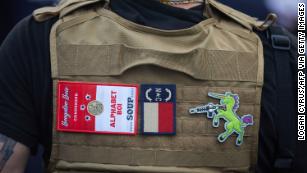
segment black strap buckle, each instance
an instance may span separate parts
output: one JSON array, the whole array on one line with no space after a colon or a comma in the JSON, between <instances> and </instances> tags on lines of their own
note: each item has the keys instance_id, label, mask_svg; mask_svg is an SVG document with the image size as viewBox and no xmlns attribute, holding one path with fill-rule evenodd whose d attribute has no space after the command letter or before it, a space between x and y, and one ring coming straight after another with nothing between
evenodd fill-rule
<instances>
[{"instance_id":1,"label":"black strap buckle","mask_svg":"<svg viewBox=\"0 0 307 173\"><path fill-rule=\"evenodd\" d=\"M274 49L285 50L290 50L291 48L291 42L288 36L282 35L278 35L272 34L271 36L272 46Z\"/></svg>"}]
</instances>

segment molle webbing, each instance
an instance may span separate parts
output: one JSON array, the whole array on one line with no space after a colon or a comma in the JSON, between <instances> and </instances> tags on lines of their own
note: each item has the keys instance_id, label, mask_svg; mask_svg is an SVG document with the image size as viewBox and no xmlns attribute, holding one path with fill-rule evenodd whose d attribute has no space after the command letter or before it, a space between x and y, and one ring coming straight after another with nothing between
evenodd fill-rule
<instances>
[{"instance_id":1,"label":"molle webbing","mask_svg":"<svg viewBox=\"0 0 307 173\"><path fill-rule=\"evenodd\" d=\"M101 7L90 10L76 10L72 16L67 16L57 22L54 26L51 33L51 53L52 75L54 82L54 108L56 108L56 85L59 80L80 81L90 81L108 83L138 84L147 83L176 84L177 89L176 118L176 136L121 136L75 133L65 133L54 130L52 161L56 171L61 172L100 172L107 171L136 172L141 170L145 172L178 172L182 171L191 172L219 173L224 172L248 172L256 164L259 121L260 117L260 101L263 78L263 54L261 42L255 33L228 18L210 18L188 29L168 31L146 27L128 21L108 10ZM235 146L235 134L222 144L217 141L217 135L224 131L224 127L212 128L212 121L202 116L191 116L187 111L193 106L216 101L208 96L208 92L224 93L226 90L240 95L240 107L237 113L241 115L250 114L254 115L254 125L246 128L244 142L240 147Z\"/></svg>"}]
</instances>

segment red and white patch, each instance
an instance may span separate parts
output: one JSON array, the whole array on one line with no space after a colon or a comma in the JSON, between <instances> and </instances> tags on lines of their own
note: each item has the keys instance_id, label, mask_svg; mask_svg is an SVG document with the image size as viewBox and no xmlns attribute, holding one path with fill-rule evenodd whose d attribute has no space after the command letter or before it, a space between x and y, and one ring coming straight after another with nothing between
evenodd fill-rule
<instances>
[{"instance_id":1,"label":"red and white patch","mask_svg":"<svg viewBox=\"0 0 307 173\"><path fill-rule=\"evenodd\" d=\"M114 84L108 84L84 82L75 82L61 81L58 83L57 104L57 130L61 131L78 132L95 133L118 134L136 134L137 132L138 89L138 85Z\"/></svg>"}]
</instances>

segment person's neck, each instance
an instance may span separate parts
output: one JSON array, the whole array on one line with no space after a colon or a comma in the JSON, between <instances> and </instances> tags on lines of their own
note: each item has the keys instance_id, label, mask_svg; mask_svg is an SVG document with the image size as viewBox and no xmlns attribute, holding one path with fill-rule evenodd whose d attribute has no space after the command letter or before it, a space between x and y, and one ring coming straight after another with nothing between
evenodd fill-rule
<instances>
[{"instance_id":1,"label":"person's neck","mask_svg":"<svg viewBox=\"0 0 307 173\"><path fill-rule=\"evenodd\" d=\"M195 7L202 4L198 3L192 3L190 4L177 4L171 5L174 7L186 9L189 9Z\"/></svg>"},{"instance_id":2,"label":"person's neck","mask_svg":"<svg viewBox=\"0 0 307 173\"><path fill-rule=\"evenodd\" d=\"M171 6L179 8L188 9L195 7L199 5L201 5L202 1L201 3L201 0L180 0L182 1L178 0L160 0L160 2Z\"/></svg>"}]
</instances>

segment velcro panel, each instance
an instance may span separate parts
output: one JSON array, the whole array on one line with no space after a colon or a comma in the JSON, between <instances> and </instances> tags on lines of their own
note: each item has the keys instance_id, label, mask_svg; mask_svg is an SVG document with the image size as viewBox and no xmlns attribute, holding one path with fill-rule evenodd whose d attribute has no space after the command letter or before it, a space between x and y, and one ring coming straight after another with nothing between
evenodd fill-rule
<instances>
[{"instance_id":1,"label":"velcro panel","mask_svg":"<svg viewBox=\"0 0 307 173\"><path fill-rule=\"evenodd\" d=\"M212 120L203 115L191 115L187 112L189 108L210 102L218 103L218 100L207 97L208 91L221 93L228 91L239 94L240 98L240 107L237 113L240 117L245 114L253 114L256 125L259 121L259 112L254 109L259 106L255 98L256 94L255 89L250 83L246 84L246 88L239 88L238 83L234 82L233 87L229 87L230 83L226 84L223 82L208 83L200 81L194 80L194 86L188 86L184 84L190 80L190 77L186 76L174 71L164 70L160 71L159 67L148 66L142 72L143 78L143 82L139 78L136 82L134 77L142 71L143 67L137 67L133 70L129 70L119 77L87 77L67 76L62 79L77 80L87 80L111 83L140 83L169 83L173 80L179 80L184 83L177 84L177 105L176 112L178 116L176 120L177 128L177 136L143 136L139 135L135 136L121 136L75 133L69 133L55 132L53 141L55 145L53 158L79 162L91 162L95 160L96 163L120 164L127 165L132 164L143 165L170 166L203 166L228 167L229 160L233 159L224 156L229 155L236 156L238 162L232 162L232 167L238 168L243 166L247 166L251 164L251 153L256 152L254 146L258 130L258 126L251 126L247 127L244 139L244 143L239 147L235 146L236 134L234 134L223 143L217 142L217 135L225 131L223 125L218 128L212 127ZM82 158L72 155L73 150L66 151L66 147L61 149L62 145L67 146L75 147L75 154L84 152L77 149L80 148L89 147L93 149L99 147L101 151L97 152L94 158L86 155ZM159 151L169 151L166 153L160 153L162 158L168 157L174 160L179 157L184 157L177 154L184 153L190 158L181 160L165 162L157 160ZM99 155L106 155L113 160L106 161L99 158ZM139 157L135 162L121 156ZM162 79L155 81L153 80L161 78L160 73L153 73L159 71L165 75ZM133 151L136 151L140 156L134 156ZM211 84L220 87L210 87ZM206 162L208 156L211 160ZM112 153L116 150L118 154ZM194 161L203 158L198 162ZM225 122L221 120L222 125ZM190 161L195 163L191 165ZM213 155L217 157L209 157ZM128 81L120 80L124 79Z\"/></svg>"},{"instance_id":2,"label":"velcro panel","mask_svg":"<svg viewBox=\"0 0 307 173\"><path fill-rule=\"evenodd\" d=\"M74 76L81 75L92 76L90 75L111 76L116 76L120 75L131 68L149 64L181 72L196 79L209 80L242 81L249 81L254 82L257 78L257 58L256 54L245 52L244 53L231 51L198 49L185 53L174 53L162 52L154 50L142 49L127 47L123 45L107 45L103 46L91 45L62 45L58 47L58 75L69 75Z\"/></svg>"}]
</instances>

